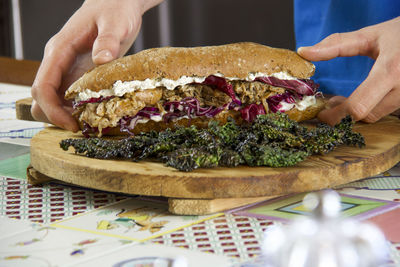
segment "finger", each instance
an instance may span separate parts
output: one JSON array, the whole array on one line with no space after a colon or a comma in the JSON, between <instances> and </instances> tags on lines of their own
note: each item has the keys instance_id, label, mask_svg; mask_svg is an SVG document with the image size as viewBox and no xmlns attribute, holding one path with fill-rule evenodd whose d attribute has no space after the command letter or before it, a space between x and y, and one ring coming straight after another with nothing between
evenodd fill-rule
<instances>
[{"instance_id":1,"label":"finger","mask_svg":"<svg viewBox=\"0 0 400 267\"><path fill-rule=\"evenodd\" d=\"M79 128L77 123L73 118L71 114L71 110L66 107L66 102L64 99L64 92L67 86L74 81L70 80L78 75L76 66L73 68L75 62L83 62L78 55L82 55L86 51L92 47L93 41L95 36L91 34L94 30L94 24L84 28L74 25L72 18L66 24L60 32L50 39L46 45L42 62L40 66L31 90L32 95L35 100L36 104L31 110L34 117L42 121L49 122L62 128L76 132ZM70 70L75 69L72 73Z\"/></svg>"},{"instance_id":2,"label":"finger","mask_svg":"<svg viewBox=\"0 0 400 267\"><path fill-rule=\"evenodd\" d=\"M31 109L31 113L33 118L38 121L49 123L51 123L48 119L46 115L35 100L32 101ZM64 109L70 114L72 114L73 110L72 106L63 106Z\"/></svg>"},{"instance_id":3,"label":"finger","mask_svg":"<svg viewBox=\"0 0 400 267\"><path fill-rule=\"evenodd\" d=\"M386 70L386 64L382 59L378 58L367 77L349 97L346 102L348 114L352 116L354 120L358 121L366 118L370 113L394 87L394 79L390 78Z\"/></svg>"},{"instance_id":4,"label":"finger","mask_svg":"<svg viewBox=\"0 0 400 267\"><path fill-rule=\"evenodd\" d=\"M322 111L319 115L319 119L326 122L331 125L338 123L343 118L347 115L351 115L354 120L356 121L365 119L371 112L393 88L393 80L385 78L387 76L382 61L378 58L371 70L367 78L360 85L343 103L338 105L333 108Z\"/></svg>"},{"instance_id":5,"label":"finger","mask_svg":"<svg viewBox=\"0 0 400 267\"><path fill-rule=\"evenodd\" d=\"M320 112L319 111L318 118L319 120L333 126L340 122L341 119L348 115L345 103L343 103L338 105L331 108L325 109Z\"/></svg>"},{"instance_id":6,"label":"finger","mask_svg":"<svg viewBox=\"0 0 400 267\"><path fill-rule=\"evenodd\" d=\"M318 115L318 119L331 125L335 125L341 118L346 116L348 114L344 113L336 117L331 115L333 114L331 113L338 114L341 110L340 108L339 111L330 110L337 107L342 104L346 101L346 97L340 96L332 96L325 105L325 108Z\"/></svg>"},{"instance_id":7,"label":"finger","mask_svg":"<svg viewBox=\"0 0 400 267\"><path fill-rule=\"evenodd\" d=\"M35 104L32 108L32 114L34 118L43 121L50 122L62 128L74 131L77 131L78 125L72 117L63 107L63 101L58 94L58 90L62 82L62 75L68 71L75 57L75 54L72 47L62 41L52 39L46 46L45 54L31 90L32 95L35 100Z\"/></svg>"},{"instance_id":8,"label":"finger","mask_svg":"<svg viewBox=\"0 0 400 267\"><path fill-rule=\"evenodd\" d=\"M391 113L396 111L399 107L400 99L400 90L399 88L395 88L388 93L363 120L364 121L370 123L376 122L377 121L387 115L391 114Z\"/></svg>"},{"instance_id":9,"label":"finger","mask_svg":"<svg viewBox=\"0 0 400 267\"><path fill-rule=\"evenodd\" d=\"M123 23L122 21L111 18L101 17L97 23L98 25L98 35L93 45L92 56L94 64L103 64L108 62L120 56L121 47L121 43L129 36L132 31L133 27L130 22Z\"/></svg>"},{"instance_id":10,"label":"finger","mask_svg":"<svg viewBox=\"0 0 400 267\"><path fill-rule=\"evenodd\" d=\"M72 107L65 107L61 101L57 94L51 93L52 86L44 83L39 84L34 86L40 86L40 89L48 93L38 95L32 94L37 101L32 102L31 113L35 120L51 123L62 128L75 132L79 130L79 126L71 114L72 112ZM44 105L40 105L39 103L45 103Z\"/></svg>"},{"instance_id":11,"label":"finger","mask_svg":"<svg viewBox=\"0 0 400 267\"><path fill-rule=\"evenodd\" d=\"M50 123L50 122L47 117L44 113L43 111L35 100L32 101L31 109L31 113L33 118L37 121L46 122L46 123Z\"/></svg>"},{"instance_id":12,"label":"finger","mask_svg":"<svg viewBox=\"0 0 400 267\"><path fill-rule=\"evenodd\" d=\"M340 96L334 96L332 97L331 97L325 105L325 109L329 109L334 107L338 105L343 103L346 99L346 97Z\"/></svg>"},{"instance_id":13,"label":"finger","mask_svg":"<svg viewBox=\"0 0 400 267\"><path fill-rule=\"evenodd\" d=\"M329 36L320 42L313 46L306 47L302 47L298 48L297 52L303 57L308 60L313 61L329 60L338 57L346 57L350 56L363 55L372 56L373 46L375 36L367 30L363 29L357 31L345 33L336 33Z\"/></svg>"}]
</instances>

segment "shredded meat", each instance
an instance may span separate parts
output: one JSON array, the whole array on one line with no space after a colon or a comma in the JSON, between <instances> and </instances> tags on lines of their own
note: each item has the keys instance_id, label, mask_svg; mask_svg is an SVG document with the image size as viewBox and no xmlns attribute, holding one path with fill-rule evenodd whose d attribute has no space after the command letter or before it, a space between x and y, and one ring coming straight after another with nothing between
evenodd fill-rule
<instances>
[{"instance_id":1,"label":"shredded meat","mask_svg":"<svg viewBox=\"0 0 400 267\"><path fill-rule=\"evenodd\" d=\"M194 97L199 100L200 104L203 106L216 106L218 107L230 102L231 98L225 93L217 89L214 89L208 86L197 84L189 84L173 89L175 90L164 90L163 93L162 100L166 102L173 101L178 101L186 97ZM277 94L281 94L285 92L285 89L268 85L264 83L255 81L256 82L238 81L231 81L230 83L239 98L243 104L250 104L254 103L261 104L265 98Z\"/></svg>"},{"instance_id":2,"label":"shredded meat","mask_svg":"<svg viewBox=\"0 0 400 267\"><path fill-rule=\"evenodd\" d=\"M160 88L139 91L124 95L123 97L115 97L109 100L98 103L87 103L84 108L81 109L77 112L81 112L79 120L87 122L91 127L98 127L100 134L102 129L109 127L115 127L120 119L125 116L133 116L144 107L149 106L154 106L160 99L162 95L162 89Z\"/></svg>"},{"instance_id":3,"label":"shredded meat","mask_svg":"<svg viewBox=\"0 0 400 267\"><path fill-rule=\"evenodd\" d=\"M164 90L163 93L162 100L165 102L175 101L179 101L187 97L192 97L196 98L199 102L201 106L211 106L218 107L230 102L231 98L226 94L222 91L211 88L211 87L199 84L188 84L186 85L177 87L173 90Z\"/></svg>"},{"instance_id":4,"label":"shredded meat","mask_svg":"<svg viewBox=\"0 0 400 267\"><path fill-rule=\"evenodd\" d=\"M277 94L281 94L285 92L285 89L268 85L264 83L255 81L254 82L240 81L232 81L231 83L234 90L239 98L243 104L250 104L254 103L261 104L264 99L270 96Z\"/></svg>"}]
</instances>

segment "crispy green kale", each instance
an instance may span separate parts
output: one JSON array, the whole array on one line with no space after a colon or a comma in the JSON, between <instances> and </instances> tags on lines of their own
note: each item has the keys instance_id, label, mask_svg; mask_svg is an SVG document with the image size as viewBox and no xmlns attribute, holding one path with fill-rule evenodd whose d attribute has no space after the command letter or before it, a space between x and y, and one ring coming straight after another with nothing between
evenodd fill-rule
<instances>
[{"instance_id":1,"label":"crispy green kale","mask_svg":"<svg viewBox=\"0 0 400 267\"><path fill-rule=\"evenodd\" d=\"M190 171L200 168L210 168L219 166L232 167L244 164L251 166L281 167L292 166L304 160L310 155L327 153L340 145L348 145L362 147L366 144L362 135L353 131L353 121L349 116L343 119L340 123L333 127L322 123L313 128L308 128L290 120L286 114L279 113L259 115L252 124L237 125L231 118L226 124L222 125L215 121L210 121L208 129L199 129L194 126L188 127L180 127L174 130L168 129L161 132L153 131L122 139L103 139L99 138L77 139L65 139L60 142L60 147L66 151L71 145L77 153L88 157L106 159L114 159L118 158L136 161L148 158L153 158L181 171Z\"/></svg>"}]
</instances>

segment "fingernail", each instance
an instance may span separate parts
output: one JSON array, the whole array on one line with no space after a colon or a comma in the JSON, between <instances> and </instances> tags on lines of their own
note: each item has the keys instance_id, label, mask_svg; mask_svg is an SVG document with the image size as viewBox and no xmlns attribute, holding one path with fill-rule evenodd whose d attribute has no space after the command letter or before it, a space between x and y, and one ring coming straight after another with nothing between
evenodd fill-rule
<instances>
[{"instance_id":1,"label":"fingernail","mask_svg":"<svg viewBox=\"0 0 400 267\"><path fill-rule=\"evenodd\" d=\"M97 59L109 60L112 59L112 53L108 50L102 50L96 54L95 57Z\"/></svg>"},{"instance_id":2,"label":"fingernail","mask_svg":"<svg viewBox=\"0 0 400 267\"><path fill-rule=\"evenodd\" d=\"M297 53L301 54L300 53L304 50L304 47L300 47L297 49Z\"/></svg>"}]
</instances>

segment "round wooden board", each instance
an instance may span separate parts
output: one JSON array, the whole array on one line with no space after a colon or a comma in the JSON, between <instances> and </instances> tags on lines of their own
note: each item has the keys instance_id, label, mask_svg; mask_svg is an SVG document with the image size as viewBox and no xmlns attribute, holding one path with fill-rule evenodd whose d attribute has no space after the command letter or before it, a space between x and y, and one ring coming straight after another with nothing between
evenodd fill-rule
<instances>
[{"instance_id":1,"label":"round wooden board","mask_svg":"<svg viewBox=\"0 0 400 267\"><path fill-rule=\"evenodd\" d=\"M251 167L243 166L232 168L199 169L193 172L181 172L160 163L145 161L137 163L127 161L91 159L84 156L74 154L73 149L64 152L59 146L61 139L80 137L80 135L53 127L45 129L33 137L31 144L31 165L38 171L50 177L69 183L91 188L108 191L142 195L204 199L249 197L272 196L316 190L335 186L381 173L395 165L400 159L400 120L395 117L387 117L374 124L357 123L354 130L363 134L367 144L365 148L348 147L343 146L328 154L324 155L313 156L294 167L282 168Z\"/></svg>"}]
</instances>

